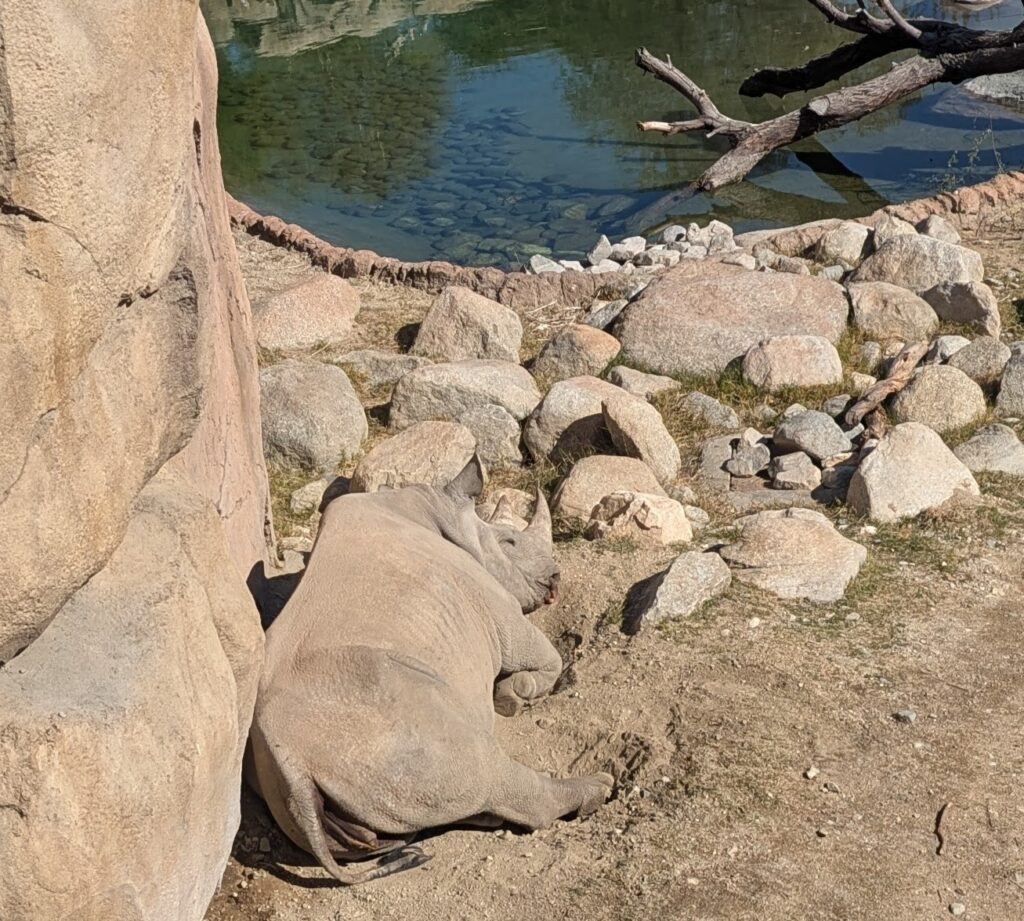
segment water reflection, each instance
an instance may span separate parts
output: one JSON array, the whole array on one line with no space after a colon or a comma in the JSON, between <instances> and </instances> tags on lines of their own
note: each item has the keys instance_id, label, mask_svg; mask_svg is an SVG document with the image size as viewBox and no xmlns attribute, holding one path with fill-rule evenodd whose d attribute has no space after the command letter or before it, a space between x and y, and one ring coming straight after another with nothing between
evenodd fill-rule
<instances>
[{"instance_id":1,"label":"water reflection","mask_svg":"<svg viewBox=\"0 0 1024 921\"><path fill-rule=\"evenodd\" d=\"M640 75L630 59L637 44L668 53L709 90L729 114L757 120L782 112L798 100L745 100L735 92L744 77L761 64L793 65L831 49L842 39L805 0L763 0L680 4L674 0L247 0L203 0L221 66L220 130L227 187L257 208L274 211L334 241L413 259L445 257L481 264L515 264L535 252L571 253L586 250L598 229L622 234L635 212L698 175L722 149L699 138L640 136L634 128L638 117L671 118L685 113L678 95ZM970 164L976 179L995 166L997 149L1006 165L1022 162L1022 122L968 101L963 91L936 91L766 159L750 182L686 202L685 215L716 215L741 227L797 222L822 214L860 214L890 200L931 192L977 146ZM915 16L940 14L996 29L1020 18L1007 4L966 12L944 3L925 2L909 9Z\"/></svg>"}]
</instances>

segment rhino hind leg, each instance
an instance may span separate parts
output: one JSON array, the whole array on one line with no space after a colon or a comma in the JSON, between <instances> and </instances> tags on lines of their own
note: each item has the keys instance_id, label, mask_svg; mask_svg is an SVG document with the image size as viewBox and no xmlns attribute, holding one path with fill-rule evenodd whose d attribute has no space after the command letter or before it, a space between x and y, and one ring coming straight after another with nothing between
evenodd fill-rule
<instances>
[{"instance_id":1,"label":"rhino hind leg","mask_svg":"<svg viewBox=\"0 0 1024 921\"><path fill-rule=\"evenodd\" d=\"M487 805L487 812L509 822L532 829L545 828L558 819L574 813L583 816L591 814L607 801L611 793L614 781L611 775L602 773L575 778L553 778L514 761L498 751L495 759L492 792Z\"/></svg>"}]
</instances>

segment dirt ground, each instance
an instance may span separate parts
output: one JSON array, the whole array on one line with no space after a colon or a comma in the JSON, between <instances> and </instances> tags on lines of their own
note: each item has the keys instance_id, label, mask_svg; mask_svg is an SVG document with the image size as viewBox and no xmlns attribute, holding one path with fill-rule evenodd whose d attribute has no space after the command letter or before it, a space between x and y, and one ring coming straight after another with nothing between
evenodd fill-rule
<instances>
[{"instance_id":1,"label":"dirt ground","mask_svg":"<svg viewBox=\"0 0 1024 921\"><path fill-rule=\"evenodd\" d=\"M840 509L830 513L844 534L868 546L869 560L842 602L826 606L786 602L737 584L690 621L626 636L621 627L630 589L668 566L673 550L642 550L624 543L599 546L565 534L555 548L563 573L563 599L533 617L560 648L568 666L557 694L516 718L497 721L500 740L513 757L557 774L611 769L618 781L613 801L590 819L562 822L543 832L447 830L422 842L432 861L422 868L355 888L340 888L280 835L260 802L243 793L243 820L222 887L207 915L208 921L345 921L359 919L561 918L798 921L921 921L951 916L1006 921L1024 919L1024 605L1024 493L1018 480L986 478L981 499L911 523L872 530ZM1018 223L1012 220L977 241L1013 332L1024 309L1024 248ZM363 284L362 340L391 349L399 328L423 315L430 298L418 293ZM313 270L298 256L240 237L244 267L253 301ZM718 515L696 543L707 547L728 538L731 522ZM538 337L561 317L528 319ZM300 534L304 523L285 520L279 527ZM908 723L893 716L906 709L916 714Z\"/></svg>"}]
</instances>

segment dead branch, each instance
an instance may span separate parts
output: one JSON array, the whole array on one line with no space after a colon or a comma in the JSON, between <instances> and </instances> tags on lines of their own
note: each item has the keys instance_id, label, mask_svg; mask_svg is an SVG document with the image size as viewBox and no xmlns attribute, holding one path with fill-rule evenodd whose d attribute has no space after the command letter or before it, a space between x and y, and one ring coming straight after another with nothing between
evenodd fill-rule
<instances>
[{"instance_id":1,"label":"dead branch","mask_svg":"<svg viewBox=\"0 0 1024 921\"><path fill-rule=\"evenodd\" d=\"M699 117L681 121L640 121L640 131L656 131L669 135L704 129L710 138L719 134L728 138L732 147L687 188L662 198L635 216L636 223L654 223L676 204L700 192L710 192L743 179L767 154L828 129L851 123L935 83L958 83L973 77L1024 69L1024 23L1009 31L980 31L937 20L906 20L889 0L874 0L886 18L871 16L862 0L856 13L845 11L829 0L809 0L835 26L862 34L862 38L795 69L764 69L749 77L740 88L746 96L777 95L817 88L870 62L904 49L917 48L918 55L893 66L889 71L873 79L817 97L800 108L760 123L741 121L725 115L701 86L672 64L639 47L634 55L637 66L682 94L695 108Z\"/></svg>"},{"instance_id":2,"label":"dead branch","mask_svg":"<svg viewBox=\"0 0 1024 921\"><path fill-rule=\"evenodd\" d=\"M906 387L910 380L914 371L929 349L928 342L908 344L898 354L893 361L887 377L871 386L847 412L846 421L849 426L857 426L865 417L879 409L886 400Z\"/></svg>"}]
</instances>

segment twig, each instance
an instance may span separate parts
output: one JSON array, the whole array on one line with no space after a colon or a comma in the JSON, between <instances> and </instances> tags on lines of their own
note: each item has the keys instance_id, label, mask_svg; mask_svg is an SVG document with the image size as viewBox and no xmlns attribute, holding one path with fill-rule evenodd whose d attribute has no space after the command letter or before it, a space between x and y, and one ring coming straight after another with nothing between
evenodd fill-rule
<instances>
[{"instance_id":1,"label":"twig","mask_svg":"<svg viewBox=\"0 0 1024 921\"><path fill-rule=\"evenodd\" d=\"M952 802L946 802L940 808L936 816L934 828L934 833L937 840L937 846L935 852L936 856L942 856L945 848L945 837L942 831L942 823L948 809L952 806Z\"/></svg>"},{"instance_id":2,"label":"twig","mask_svg":"<svg viewBox=\"0 0 1024 921\"><path fill-rule=\"evenodd\" d=\"M915 42L920 42L922 37L922 31L908 22L895 8L890 0L874 0L878 5L899 30L903 32Z\"/></svg>"}]
</instances>

